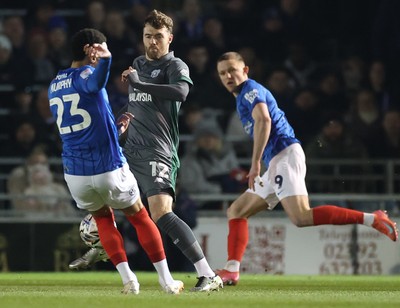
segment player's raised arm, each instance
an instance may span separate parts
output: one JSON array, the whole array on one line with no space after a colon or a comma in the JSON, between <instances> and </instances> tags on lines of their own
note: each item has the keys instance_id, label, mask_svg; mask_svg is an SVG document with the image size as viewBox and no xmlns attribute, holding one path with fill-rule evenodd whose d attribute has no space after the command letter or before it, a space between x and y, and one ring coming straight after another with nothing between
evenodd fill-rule
<instances>
[{"instance_id":1,"label":"player's raised arm","mask_svg":"<svg viewBox=\"0 0 400 308\"><path fill-rule=\"evenodd\" d=\"M108 49L106 42L104 42L101 44L96 43L92 45L85 45L84 50L86 54L89 58L91 62L91 65L96 67L96 69L93 73L88 79L87 87L90 92L96 92L105 87L108 80L111 64L111 53Z\"/></svg>"},{"instance_id":2,"label":"player's raised arm","mask_svg":"<svg viewBox=\"0 0 400 308\"><path fill-rule=\"evenodd\" d=\"M170 84L157 84L144 82L140 81L137 71L131 67L123 71L121 75L121 81L128 81L131 86L145 92L163 99L173 100L180 101L185 101L190 89L188 82L181 80L176 83Z\"/></svg>"}]
</instances>

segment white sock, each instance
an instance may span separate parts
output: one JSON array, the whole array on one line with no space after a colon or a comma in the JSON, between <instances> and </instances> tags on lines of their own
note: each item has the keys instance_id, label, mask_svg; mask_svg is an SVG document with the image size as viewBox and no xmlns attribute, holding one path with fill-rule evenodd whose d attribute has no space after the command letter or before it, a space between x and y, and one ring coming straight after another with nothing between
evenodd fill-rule
<instances>
[{"instance_id":1,"label":"white sock","mask_svg":"<svg viewBox=\"0 0 400 308\"><path fill-rule=\"evenodd\" d=\"M236 260L231 260L227 261L227 262L224 268L224 269L231 272L239 272L240 266L240 262Z\"/></svg>"},{"instance_id":2,"label":"white sock","mask_svg":"<svg viewBox=\"0 0 400 308\"><path fill-rule=\"evenodd\" d=\"M123 284L125 284L132 280L136 282L138 282L137 277L132 271L129 266L127 262L120 262L116 267L121 277Z\"/></svg>"},{"instance_id":3,"label":"white sock","mask_svg":"<svg viewBox=\"0 0 400 308\"><path fill-rule=\"evenodd\" d=\"M367 226L372 227L373 221L374 223L375 215L371 213L364 213L364 217L363 224Z\"/></svg>"},{"instance_id":4,"label":"white sock","mask_svg":"<svg viewBox=\"0 0 400 308\"><path fill-rule=\"evenodd\" d=\"M214 277L215 275L214 271L211 269L206 259L204 258L203 258L200 260L193 264L195 268L199 277L205 276L206 277Z\"/></svg>"},{"instance_id":5,"label":"white sock","mask_svg":"<svg viewBox=\"0 0 400 308\"><path fill-rule=\"evenodd\" d=\"M154 263L153 264L159 276L159 282L162 287L167 286L165 285L171 284L174 280L169 270L168 265L166 259L161 260L161 261Z\"/></svg>"}]
</instances>

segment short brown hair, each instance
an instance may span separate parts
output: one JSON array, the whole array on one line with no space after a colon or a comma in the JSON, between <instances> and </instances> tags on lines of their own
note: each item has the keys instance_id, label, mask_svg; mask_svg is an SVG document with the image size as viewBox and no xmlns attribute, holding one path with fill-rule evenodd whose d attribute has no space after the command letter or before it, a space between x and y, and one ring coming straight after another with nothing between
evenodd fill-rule
<instances>
[{"instance_id":1,"label":"short brown hair","mask_svg":"<svg viewBox=\"0 0 400 308\"><path fill-rule=\"evenodd\" d=\"M148 24L152 26L152 27L156 29L160 29L164 27L171 33L173 32L173 22L172 18L161 12L156 10L152 10L148 15L144 21L144 25Z\"/></svg>"},{"instance_id":2,"label":"short brown hair","mask_svg":"<svg viewBox=\"0 0 400 308\"><path fill-rule=\"evenodd\" d=\"M233 51L227 52L226 52L219 57L217 61L218 64L219 62L232 59L243 62L244 64L244 60L243 58L239 53Z\"/></svg>"}]
</instances>

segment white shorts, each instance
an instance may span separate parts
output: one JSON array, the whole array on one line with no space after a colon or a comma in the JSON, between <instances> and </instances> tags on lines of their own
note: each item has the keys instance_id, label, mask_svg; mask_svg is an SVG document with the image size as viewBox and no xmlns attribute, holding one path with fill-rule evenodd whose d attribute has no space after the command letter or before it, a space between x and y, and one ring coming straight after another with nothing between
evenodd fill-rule
<instances>
[{"instance_id":1,"label":"white shorts","mask_svg":"<svg viewBox=\"0 0 400 308\"><path fill-rule=\"evenodd\" d=\"M128 164L124 164L122 167L113 171L91 176L81 176L65 174L64 177L73 198L77 204L78 208L90 211L95 211L107 205L115 209L121 209L129 207L137 201L140 196L140 194L137 182L133 174L129 169Z\"/></svg>"},{"instance_id":2,"label":"white shorts","mask_svg":"<svg viewBox=\"0 0 400 308\"><path fill-rule=\"evenodd\" d=\"M268 205L268 209L272 210L284 197L303 195L307 196L308 194L305 182L306 171L305 154L300 144L296 143L287 147L274 157L272 158L268 169L261 177L263 184L261 187L259 183L255 183L255 191L248 189L247 192L256 194L266 201Z\"/></svg>"}]
</instances>

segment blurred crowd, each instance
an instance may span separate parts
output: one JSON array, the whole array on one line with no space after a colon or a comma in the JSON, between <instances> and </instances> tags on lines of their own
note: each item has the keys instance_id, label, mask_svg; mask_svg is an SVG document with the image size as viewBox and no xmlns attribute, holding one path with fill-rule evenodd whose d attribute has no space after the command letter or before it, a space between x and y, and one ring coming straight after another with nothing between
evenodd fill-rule
<instances>
[{"instance_id":1,"label":"blurred crowd","mask_svg":"<svg viewBox=\"0 0 400 308\"><path fill-rule=\"evenodd\" d=\"M180 118L181 135L193 137L179 149L182 160L181 185L191 182L193 169L198 173L195 183L186 186L191 192L231 192L243 189L245 173L237 159L250 156L251 145L235 115L235 100L220 84L216 71L216 58L226 50L240 51L250 68L250 77L265 85L274 95L293 127L309 158L379 158L384 159L400 157L400 45L400 25L397 14L400 10L400 0L343 0L331 1L309 0L133 0L110 1L92 0L17 1L3 0L0 11L0 156L4 158L28 158L40 149L49 157L59 157L61 152L60 142L47 100L47 86L57 71L70 65L69 37L83 27L95 27L106 34L113 59L111 74L107 87L113 110L116 114L127 101L128 93L127 85L120 82L120 73L130 65L136 56L143 54L142 37L143 20L151 9L157 8L174 18L174 40L170 48L188 64L194 84L187 100L182 106ZM12 172L15 166L9 165L3 172Z\"/></svg>"}]
</instances>

